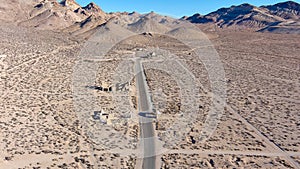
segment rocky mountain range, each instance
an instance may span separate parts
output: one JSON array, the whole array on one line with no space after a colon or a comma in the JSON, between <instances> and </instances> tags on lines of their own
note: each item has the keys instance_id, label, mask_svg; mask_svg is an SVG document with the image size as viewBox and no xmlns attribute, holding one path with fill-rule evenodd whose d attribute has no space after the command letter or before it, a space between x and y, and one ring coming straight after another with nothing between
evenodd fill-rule
<instances>
[{"instance_id":1,"label":"rocky mountain range","mask_svg":"<svg viewBox=\"0 0 300 169\"><path fill-rule=\"evenodd\" d=\"M263 6L257 7L246 3L236 6L232 6L228 8L222 8L214 12L212 12L206 15L195 14L195 15L188 17L183 17L182 20L187 20L193 23L200 24L213 24L221 28L233 28L237 29L246 28L250 28L259 31L267 32L266 31L273 32L296 33L300 33L299 21L300 17L300 4L292 1L288 1L286 2L280 3L273 5Z\"/></svg>"},{"instance_id":2,"label":"rocky mountain range","mask_svg":"<svg viewBox=\"0 0 300 169\"><path fill-rule=\"evenodd\" d=\"M157 29L165 29L165 27L183 21L188 21L192 23L203 25L214 25L220 28L249 29L264 32L289 33L300 33L300 6L298 3L291 1L265 6L258 7L248 4L243 4L236 6L232 6L228 8L222 8L214 12L204 15L196 14L192 16L180 18L180 20L166 16L159 15L153 12L146 14L140 14L136 12L129 13L127 12L105 13L101 8L94 3L91 3L86 6L82 7L73 0L64 0L60 1L54 0L12 0L8 1L0 0L0 21L14 23L22 26L45 30L52 30L68 32L77 35L91 33L100 26L109 21L110 21L133 30L143 30L143 27L150 27L151 25L155 25Z\"/></svg>"},{"instance_id":3,"label":"rocky mountain range","mask_svg":"<svg viewBox=\"0 0 300 169\"><path fill-rule=\"evenodd\" d=\"M92 21L92 18L96 18L98 24L104 23L111 17L101 10L95 3L91 3L84 7L82 7L73 0L63 0L59 2L56 0L16 0L8 1L0 0L1 1L0 7L0 11L2 14L0 18L3 22L13 22L19 24L20 26L33 27L38 29L51 30L61 30L74 25L80 22Z\"/></svg>"}]
</instances>

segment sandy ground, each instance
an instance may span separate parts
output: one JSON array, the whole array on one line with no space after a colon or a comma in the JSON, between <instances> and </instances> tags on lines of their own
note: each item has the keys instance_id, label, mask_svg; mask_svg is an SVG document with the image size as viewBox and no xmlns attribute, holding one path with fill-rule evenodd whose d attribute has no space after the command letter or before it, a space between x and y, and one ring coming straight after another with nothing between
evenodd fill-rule
<instances>
[{"instance_id":1,"label":"sandy ground","mask_svg":"<svg viewBox=\"0 0 300 169\"><path fill-rule=\"evenodd\" d=\"M173 85L175 80L166 73L150 69L146 71L149 86L153 93L153 103L161 113L157 120L159 124L156 132L169 150L161 155L162 168L294 168L299 167L300 143L299 108L299 73L300 63L298 53L300 53L299 36L295 35L283 35L241 32L241 33L224 32L216 34L211 32L212 41L223 63L226 76L227 92L227 103L224 113L216 130L206 142L202 143L198 139L204 121L211 104L210 97L210 83L203 65L193 63L188 49L177 42L164 37L153 40L153 37L134 37L133 41L138 41L145 44L136 47L129 42L115 48L105 59L116 59L112 61L101 62L94 86L113 85L111 77L126 53L148 46L153 42L157 45L161 45L175 53L189 65L189 71L194 73L199 82L198 112L193 122L181 129L185 135L181 135L179 140L172 142L172 137L163 133L180 117L180 109L178 105L181 99L178 94L179 90L177 85ZM135 152L139 136L136 119L120 120L107 128L92 119L93 112L87 115L89 120L81 120L82 116L74 110L72 87L72 73L83 43L77 41L66 35L44 31L34 31L8 26L1 26L0 53L1 57L0 61L1 77L0 86L0 168L119 168L135 168L137 161ZM95 111L103 108L108 109L114 120L125 114L121 114L113 101L113 94L101 91L93 90L94 94L97 99ZM133 108L135 104L135 84L131 82L127 104ZM112 152L111 145L123 146L128 145L125 149L119 151L124 153ZM106 133L114 132L114 135L105 135L111 139L104 140L100 129L108 129ZM93 138L90 132L101 139ZM122 140L125 134L126 141Z\"/></svg>"}]
</instances>

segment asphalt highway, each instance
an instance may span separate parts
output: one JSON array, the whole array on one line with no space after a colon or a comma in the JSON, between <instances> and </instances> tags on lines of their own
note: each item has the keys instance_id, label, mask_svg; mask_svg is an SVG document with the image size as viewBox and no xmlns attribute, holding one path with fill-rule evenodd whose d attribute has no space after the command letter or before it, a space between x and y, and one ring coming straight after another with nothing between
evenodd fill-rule
<instances>
[{"instance_id":1,"label":"asphalt highway","mask_svg":"<svg viewBox=\"0 0 300 169\"><path fill-rule=\"evenodd\" d=\"M148 90L148 88L144 72L143 67L140 61L140 59L137 59L135 64L136 80L137 89L138 95L138 102L139 114L144 114L143 116L139 115L139 122L141 133L141 144L143 147L143 163L142 168L145 169L155 169L156 164L155 147L155 137L153 122L153 117L151 117L152 109L151 102ZM147 116L148 113L151 116Z\"/></svg>"}]
</instances>

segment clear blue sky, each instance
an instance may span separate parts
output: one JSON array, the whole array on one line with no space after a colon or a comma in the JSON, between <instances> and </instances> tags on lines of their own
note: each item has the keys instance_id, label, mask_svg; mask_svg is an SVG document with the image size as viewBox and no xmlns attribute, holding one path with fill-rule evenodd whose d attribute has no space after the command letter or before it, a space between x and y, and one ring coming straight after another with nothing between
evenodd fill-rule
<instances>
[{"instance_id":1,"label":"clear blue sky","mask_svg":"<svg viewBox=\"0 0 300 169\"><path fill-rule=\"evenodd\" d=\"M83 6L87 5L91 1L92 1L98 5L106 12L115 12L119 11L121 12L125 11L129 12L136 11L140 13L146 13L154 11L160 14L167 15L179 18L183 16L188 16L192 15L196 13L205 14L216 10L222 7L229 7L233 5L238 5L243 3L247 3L252 4L257 6L273 4L280 2L284 2L284 0L247 0L249 1L239 0L76 0L79 4ZM300 0L294 0L295 2L300 3Z\"/></svg>"}]
</instances>

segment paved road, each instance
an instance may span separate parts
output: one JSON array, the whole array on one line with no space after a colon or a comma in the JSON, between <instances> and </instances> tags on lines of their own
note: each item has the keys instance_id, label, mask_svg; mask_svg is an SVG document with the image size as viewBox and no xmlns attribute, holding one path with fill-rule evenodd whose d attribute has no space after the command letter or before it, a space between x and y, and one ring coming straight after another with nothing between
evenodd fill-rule
<instances>
[{"instance_id":1,"label":"paved road","mask_svg":"<svg viewBox=\"0 0 300 169\"><path fill-rule=\"evenodd\" d=\"M154 133L153 118L151 118L143 116L139 116L139 121L141 133L141 144L143 147L143 163L142 168L145 169L155 169L156 162L155 151L155 144ZM137 58L135 65L135 72L137 73L136 78L136 82L138 93L138 104L139 112L147 114L152 112L152 107L149 94L148 93L148 88L145 76L142 65L139 58L138 60Z\"/></svg>"}]
</instances>

